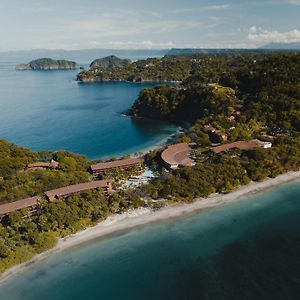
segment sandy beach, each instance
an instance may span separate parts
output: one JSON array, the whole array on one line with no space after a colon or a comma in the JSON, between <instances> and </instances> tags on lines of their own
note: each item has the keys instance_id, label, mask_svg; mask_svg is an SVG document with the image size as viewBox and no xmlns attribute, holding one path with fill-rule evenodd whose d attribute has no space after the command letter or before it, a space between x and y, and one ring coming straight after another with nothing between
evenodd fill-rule
<instances>
[{"instance_id":1,"label":"sandy beach","mask_svg":"<svg viewBox=\"0 0 300 300\"><path fill-rule=\"evenodd\" d=\"M165 207L155 211L148 208L141 208L129 211L125 213L111 216L107 219L94 227L88 228L75 234L59 240L58 244L52 249L36 256L31 260L23 264L18 265L10 269L0 277L0 285L13 276L48 257L64 250L69 249L107 235L150 223L159 222L179 217L197 212L204 209L211 208L223 205L247 198L249 195L253 195L279 186L286 183L298 180L300 179L300 171L296 172L291 172L281 175L274 179L267 179L261 182L252 182L245 186L240 187L231 193L227 194L215 194L205 199L198 199L194 202L190 204L182 203Z\"/></svg>"}]
</instances>

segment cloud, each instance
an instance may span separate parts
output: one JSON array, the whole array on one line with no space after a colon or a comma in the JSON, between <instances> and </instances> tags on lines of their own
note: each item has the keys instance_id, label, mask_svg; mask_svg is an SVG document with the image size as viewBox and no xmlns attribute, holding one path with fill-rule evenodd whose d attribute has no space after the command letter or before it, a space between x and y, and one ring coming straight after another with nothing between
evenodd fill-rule
<instances>
[{"instance_id":1,"label":"cloud","mask_svg":"<svg viewBox=\"0 0 300 300\"><path fill-rule=\"evenodd\" d=\"M221 11L226 10L230 8L230 5L228 4L224 4L222 5L218 5L202 6L187 8L177 9L172 12L175 13L180 14L185 13L193 13L198 12L215 11Z\"/></svg>"},{"instance_id":2,"label":"cloud","mask_svg":"<svg viewBox=\"0 0 300 300\"><path fill-rule=\"evenodd\" d=\"M228 4L225 4L221 5L213 5L204 7L204 10L208 11L208 10L212 11L213 10L226 10L230 8L230 5Z\"/></svg>"},{"instance_id":3,"label":"cloud","mask_svg":"<svg viewBox=\"0 0 300 300\"><path fill-rule=\"evenodd\" d=\"M296 5L296 6L300 5L300 0L288 0L287 3L289 4Z\"/></svg>"},{"instance_id":4,"label":"cloud","mask_svg":"<svg viewBox=\"0 0 300 300\"><path fill-rule=\"evenodd\" d=\"M177 33L185 31L198 30L206 30L215 28L218 24L214 19L207 23L191 20L188 21L184 20L161 19L154 22L152 19L145 19L142 23L139 19L129 18L131 19L117 18L118 19L103 17L102 18L76 19L78 20L65 21L58 25L57 31L68 32L67 37L75 36L83 39L87 38L91 40L99 40L100 38L119 37L127 37L140 35L159 34Z\"/></svg>"},{"instance_id":5,"label":"cloud","mask_svg":"<svg viewBox=\"0 0 300 300\"><path fill-rule=\"evenodd\" d=\"M257 43L286 43L299 42L300 40L300 31L296 29L289 31L283 32L277 31L273 31L265 30L261 28L257 28L256 26L253 26L249 29L247 39L252 42Z\"/></svg>"},{"instance_id":6,"label":"cloud","mask_svg":"<svg viewBox=\"0 0 300 300\"><path fill-rule=\"evenodd\" d=\"M125 49L167 49L176 47L176 45L175 43L170 41L168 42L158 42L158 43L148 40L139 42L131 41L111 41L107 44L110 46L114 48Z\"/></svg>"}]
</instances>

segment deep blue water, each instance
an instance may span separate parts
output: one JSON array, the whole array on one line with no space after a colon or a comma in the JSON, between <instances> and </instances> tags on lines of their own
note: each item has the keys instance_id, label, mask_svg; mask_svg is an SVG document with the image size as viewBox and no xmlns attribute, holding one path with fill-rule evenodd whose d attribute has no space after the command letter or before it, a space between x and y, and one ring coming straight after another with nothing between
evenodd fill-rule
<instances>
[{"instance_id":1,"label":"deep blue water","mask_svg":"<svg viewBox=\"0 0 300 300\"><path fill-rule=\"evenodd\" d=\"M31 300L124 299L199 299L228 300L285 300L300 299L300 181L248 198L236 203L204 211L191 216L158 224L149 225L101 239L75 249L60 253L40 263L11 279L0 289L0 299L11 300Z\"/></svg>"},{"instance_id":2,"label":"deep blue water","mask_svg":"<svg viewBox=\"0 0 300 300\"><path fill-rule=\"evenodd\" d=\"M139 151L152 146L171 135L176 129L175 125L143 120L136 121L121 114L130 108L141 90L154 85L150 83L143 84L119 83L80 84L74 81L78 71L15 71L14 68L17 63L28 61L24 59L17 61L0 58L0 137L34 150L58 150L63 149L87 155L91 159L107 156L116 156Z\"/></svg>"}]
</instances>

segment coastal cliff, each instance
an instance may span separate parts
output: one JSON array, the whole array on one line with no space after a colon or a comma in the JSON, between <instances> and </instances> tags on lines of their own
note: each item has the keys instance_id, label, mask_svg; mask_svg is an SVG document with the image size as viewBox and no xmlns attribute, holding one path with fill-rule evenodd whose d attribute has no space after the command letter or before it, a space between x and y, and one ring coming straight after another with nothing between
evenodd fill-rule
<instances>
[{"instance_id":1,"label":"coastal cliff","mask_svg":"<svg viewBox=\"0 0 300 300\"><path fill-rule=\"evenodd\" d=\"M70 70L75 69L78 67L76 62L72 61L64 60L56 60L49 58L39 58L41 59L34 60L30 62L27 64L20 64L16 66L16 70Z\"/></svg>"}]
</instances>

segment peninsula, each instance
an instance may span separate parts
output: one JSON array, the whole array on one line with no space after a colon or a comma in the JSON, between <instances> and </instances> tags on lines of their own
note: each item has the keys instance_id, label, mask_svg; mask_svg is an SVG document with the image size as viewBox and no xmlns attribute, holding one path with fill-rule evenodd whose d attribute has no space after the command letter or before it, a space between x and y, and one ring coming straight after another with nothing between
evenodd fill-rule
<instances>
[{"instance_id":1,"label":"peninsula","mask_svg":"<svg viewBox=\"0 0 300 300\"><path fill-rule=\"evenodd\" d=\"M121 60L112 56L99 60L95 60L91 65L89 70L80 72L77 76L77 80L81 82L93 82L116 81L143 82L160 82L181 81L187 78L195 65L196 67L195 61L190 57L165 57L161 59L151 58L130 63L129 60Z\"/></svg>"},{"instance_id":2,"label":"peninsula","mask_svg":"<svg viewBox=\"0 0 300 300\"><path fill-rule=\"evenodd\" d=\"M132 116L188 123L187 128L173 145L153 150L138 158L125 157L115 160L90 162L86 157L65 151L45 152L34 152L0 140L0 213L1 217L0 232L0 273L17 264L27 261L37 254L53 248L61 238L95 225L113 215L119 215L143 207L150 211L182 203L193 202L197 199L205 203L189 207L201 208L223 203L222 199L231 200L231 192L238 190L247 193L276 184L299 178L300 160L300 108L299 104L300 86L299 76L300 68L300 55L275 53L266 55L225 56L211 55L173 58L173 73L168 72L168 58L157 59L154 74L160 64L164 72L163 78L180 76L183 82L174 86L168 85L144 89L129 111ZM121 68L111 68L108 72L121 79ZM142 176L146 169L154 171L152 176ZM132 67L133 63L123 69L124 73ZM139 74L132 70L135 77ZM266 185L261 182L273 182ZM185 68L192 65L193 69ZM127 184L134 182L135 186Z\"/></svg>"},{"instance_id":3,"label":"peninsula","mask_svg":"<svg viewBox=\"0 0 300 300\"><path fill-rule=\"evenodd\" d=\"M39 58L41 59L33 60L26 64L20 64L16 66L16 70L72 70L77 68L78 67L77 63L73 61L63 60L56 60L49 58Z\"/></svg>"}]
</instances>

